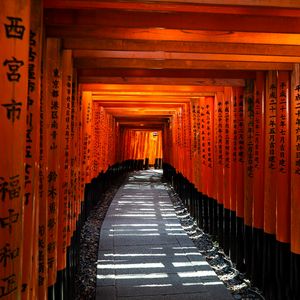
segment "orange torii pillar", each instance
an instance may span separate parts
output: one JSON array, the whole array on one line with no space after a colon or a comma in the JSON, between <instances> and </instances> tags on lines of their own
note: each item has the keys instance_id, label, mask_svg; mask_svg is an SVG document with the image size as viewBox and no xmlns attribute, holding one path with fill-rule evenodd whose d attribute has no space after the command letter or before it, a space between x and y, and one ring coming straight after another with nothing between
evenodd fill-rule
<instances>
[{"instance_id":1,"label":"orange torii pillar","mask_svg":"<svg viewBox=\"0 0 300 300\"><path fill-rule=\"evenodd\" d=\"M291 107L291 178L291 235L290 233L291 241L291 255L290 272L291 276L290 280L291 292L293 299L300 299L300 287L299 285L300 277L300 205L299 198L300 200L300 66L298 63L294 68L292 80Z\"/></svg>"},{"instance_id":2,"label":"orange torii pillar","mask_svg":"<svg viewBox=\"0 0 300 300\"><path fill-rule=\"evenodd\" d=\"M252 246L252 268L251 272L253 280L257 286L262 287L262 268L263 260L262 262L263 246L263 232L264 216L263 212L264 204L264 166L265 162L264 160L265 138L264 134L265 124L264 125L265 117L264 113L265 111L264 107L265 101L265 74L262 72L257 72L256 76L253 108L254 118L254 146L253 159L254 163L253 168L253 202L252 225L253 229Z\"/></svg>"},{"instance_id":3,"label":"orange torii pillar","mask_svg":"<svg viewBox=\"0 0 300 300\"><path fill-rule=\"evenodd\" d=\"M237 178L236 174L238 157L238 101L237 88L233 88L232 93L232 100L230 103L230 109L231 113L230 120L230 150L231 148L230 155L231 172L230 191L231 189L230 198L230 256L232 261L236 263L236 241L237 237L236 230L236 201L237 197L236 192L237 182Z\"/></svg>"},{"instance_id":4,"label":"orange torii pillar","mask_svg":"<svg viewBox=\"0 0 300 300\"><path fill-rule=\"evenodd\" d=\"M277 283L274 284L274 288L278 297L284 299L289 292L289 266L287 263L289 260L291 235L290 237L291 201L291 175L290 168L291 164L290 157L291 157L290 152L291 147L290 140L290 93L290 73L286 71L279 71L278 74L277 97L278 101L277 107L276 136L276 142L275 146L276 152L277 177L276 192L276 262L276 277Z\"/></svg>"},{"instance_id":5,"label":"orange torii pillar","mask_svg":"<svg viewBox=\"0 0 300 300\"><path fill-rule=\"evenodd\" d=\"M216 93L214 106L215 116L214 122L215 130L215 160L216 166L215 179L217 191L217 197L218 207L217 211L218 227L218 232L219 242L222 248L223 246L223 226L224 216L223 218L224 210L224 178L223 174L224 158L224 145L223 147L224 139L224 107L225 109L224 100L224 94L225 93L221 92Z\"/></svg>"},{"instance_id":6,"label":"orange torii pillar","mask_svg":"<svg viewBox=\"0 0 300 300\"><path fill-rule=\"evenodd\" d=\"M275 252L274 250L276 245L275 241L276 227L276 189L273 185L277 183L277 159L275 150L276 142L276 133L277 99L277 71L270 71L267 73L266 88L265 115L266 115L265 124L265 149L264 194L264 237L263 270L263 287L265 291L272 291L272 285L275 280Z\"/></svg>"},{"instance_id":7,"label":"orange torii pillar","mask_svg":"<svg viewBox=\"0 0 300 300\"><path fill-rule=\"evenodd\" d=\"M45 104L46 124L45 137L47 141L46 146L47 156L47 171L45 175L47 183L46 188L48 206L47 207L48 218L46 230L48 238L46 247L47 255L49 298L55 298L55 292L54 285L56 281L57 271L58 219L59 204L61 200L61 195L59 194L60 182L60 163L59 158L61 142L61 118L62 104L61 106L62 88L61 49L60 40L51 38L46 39L46 53L44 77L45 83Z\"/></svg>"},{"instance_id":8,"label":"orange torii pillar","mask_svg":"<svg viewBox=\"0 0 300 300\"><path fill-rule=\"evenodd\" d=\"M244 214L244 176L245 154L244 129L244 113L245 109L244 100L244 88L236 88L237 106L237 153L236 176L236 191L235 189L236 197L236 238L237 236L236 245L236 262L237 266L240 270L244 270L244 238L243 234Z\"/></svg>"},{"instance_id":9,"label":"orange torii pillar","mask_svg":"<svg viewBox=\"0 0 300 300\"><path fill-rule=\"evenodd\" d=\"M245 152L245 166L244 185L245 189L244 200L244 219L245 257L246 271L248 276L252 275L251 274L252 242L252 223L253 201L253 188L254 166L254 84L253 80L246 80L245 93L244 102L245 100L245 126L244 130Z\"/></svg>"},{"instance_id":10,"label":"orange torii pillar","mask_svg":"<svg viewBox=\"0 0 300 300\"><path fill-rule=\"evenodd\" d=\"M26 140L25 157L26 161L25 170L24 224L23 231L23 253L22 260L23 264L22 281L22 299L27 300L38 299L38 261L39 207L39 172L40 142L40 124L41 70L41 38L42 32L41 28L42 24L42 0L31 0L30 38L28 71L28 87L27 110L27 117Z\"/></svg>"},{"instance_id":11,"label":"orange torii pillar","mask_svg":"<svg viewBox=\"0 0 300 300\"><path fill-rule=\"evenodd\" d=\"M71 120L72 98L72 75L73 71L72 66L72 50L64 50L62 54L62 86L61 109L61 144L59 156L60 164L59 176L60 174L59 191L60 199L58 209L59 210L58 217L58 233L57 256L57 268L58 272L57 285L57 290L61 293L60 296L63 299L66 295L66 283L67 279L66 268L66 264L68 240L68 207L70 194L71 168L71 155L70 151L71 131Z\"/></svg>"},{"instance_id":12,"label":"orange torii pillar","mask_svg":"<svg viewBox=\"0 0 300 300\"><path fill-rule=\"evenodd\" d=\"M232 178L231 173L231 162L230 160L231 156L230 154L232 150L230 146L231 146L230 140L232 128L230 128L230 122L232 117L231 105L230 105L233 100L232 87L224 87L224 109L223 116L224 120L223 139L223 158L224 166L223 164L224 174L224 182L223 180L224 188L224 233L223 231L224 239L224 252L229 256L230 240L230 206L231 186L231 182Z\"/></svg>"},{"instance_id":13,"label":"orange torii pillar","mask_svg":"<svg viewBox=\"0 0 300 300\"><path fill-rule=\"evenodd\" d=\"M30 23L29 19L30 13L30 1L27 0L17 1L5 1L1 4L0 17L1 22L0 33L0 43L1 47L0 56L0 73L1 77L0 84L0 113L1 123L0 138L1 142L0 179L0 200L1 204L0 215L0 253L9 253L2 258L0 264L0 299L20 299L22 286L22 252L23 212L25 196L24 191L25 180L24 176L26 133L26 124L28 88L28 63L29 43Z\"/></svg>"},{"instance_id":14,"label":"orange torii pillar","mask_svg":"<svg viewBox=\"0 0 300 300\"><path fill-rule=\"evenodd\" d=\"M214 213L214 209L216 205L216 202L214 198L214 137L213 139L214 133L213 115L214 109L214 97L205 97L205 120L204 127L205 125L206 148L206 187L206 191L209 208L209 220L210 224L209 229L212 235L216 230L215 226L214 217L215 217Z\"/></svg>"}]
</instances>

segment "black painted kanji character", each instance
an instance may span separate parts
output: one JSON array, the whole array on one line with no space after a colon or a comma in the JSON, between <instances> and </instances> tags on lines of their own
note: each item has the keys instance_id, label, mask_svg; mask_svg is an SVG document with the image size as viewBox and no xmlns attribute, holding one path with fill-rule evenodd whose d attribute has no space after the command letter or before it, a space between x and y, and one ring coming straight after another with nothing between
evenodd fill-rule
<instances>
[{"instance_id":1,"label":"black painted kanji character","mask_svg":"<svg viewBox=\"0 0 300 300\"><path fill-rule=\"evenodd\" d=\"M11 105L10 103L6 104L2 104L3 107L7 109L7 117L10 121L11 119L14 124L16 118L18 121L20 118L21 113L21 109L22 103L20 102L16 102L13 98L12 101Z\"/></svg>"},{"instance_id":2,"label":"black painted kanji character","mask_svg":"<svg viewBox=\"0 0 300 300\"><path fill-rule=\"evenodd\" d=\"M22 18L12 17L7 17L7 18L10 22L10 24L4 24L7 38L15 38L20 39L22 40L24 35L25 29L25 27L19 23L23 21Z\"/></svg>"}]
</instances>

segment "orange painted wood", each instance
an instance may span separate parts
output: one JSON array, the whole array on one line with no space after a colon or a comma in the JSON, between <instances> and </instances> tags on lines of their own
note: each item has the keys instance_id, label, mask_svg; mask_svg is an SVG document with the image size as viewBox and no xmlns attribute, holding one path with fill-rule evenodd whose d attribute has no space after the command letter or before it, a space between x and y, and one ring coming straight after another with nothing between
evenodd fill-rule
<instances>
[{"instance_id":1,"label":"orange painted wood","mask_svg":"<svg viewBox=\"0 0 300 300\"><path fill-rule=\"evenodd\" d=\"M300 208L299 198L300 196L300 68L298 63L294 68L292 80L291 107L291 123L290 121L291 129L291 250L293 253L300 254L300 218L299 220Z\"/></svg>"},{"instance_id":2,"label":"orange painted wood","mask_svg":"<svg viewBox=\"0 0 300 300\"><path fill-rule=\"evenodd\" d=\"M224 123L224 111L225 107L224 102L224 93L217 93L215 99L215 104L214 102L215 110L215 133L216 133L215 137L216 153L215 152L216 158L216 171L217 195L216 200L217 198L218 203L223 204L224 202L224 177L223 173L224 163L224 148L223 144L225 143L224 138L224 132L225 128Z\"/></svg>"},{"instance_id":3,"label":"orange painted wood","mask_svg":"<svg viewBox=\"0 0 300 300\"><path fill-rule=\"evenodd\" d=\"M290 168L291 163L290 158L290 127L290 76L289 72L278 72L277 97L277 114L276 141L277 171L276 198L276 237L278 241L285 243L290 243L290 230L291 208L291 190L290 181L291 177Z\"/></svg>"},{"instance_id":4,"label":"orange painted wood","mask_svg":"<svg viewBox=\"0 0 300 300\"><path fill-rule=\"evenodd\" d=\"M285 56L255 55L247 54L243 55L237 54L204 53L191 53L183 52L149 51L130 51L124 50L120 51L104 50L74 50L74 57L79 59L88 57L96 59L133 59L166 60L180 60L203 61L216 61L257 62L271 62L276 63L285 62L289 63L298 62L300 58L299 56Z\"/></svg>"},{"instance_id":5,"label":"orange painted wood","mask_svg":"<svg viewBox=\"0 0 300 300\"><path fill-rule=\"evenodd\" d=\"M58 245L57 249L58 261L58 271L65 269L66 265L67 246L68 242L67 240L68 236L68 207L70 194L71 160L71 121L72 99L72 77L73 73L72 64L72 50L64 50L62 54L62 86L61 109L61 133L60 163L60 183L59 190L60 196L58 222Z\"/></svg>"},{"instance_id":6,"label":"orange painted wood","mask_svg":"<svg viewBox=\"0 0 300 300\"><path fill-rule=\"evenodd\" d=\"M206 108L205 109L206 113L205 114L205 127L206 133L207 153L206 151L207 159L207 179L206 177L207 185L207 193L208 197L213 198L214 196L215 183L214 182L214 126L213 121L214 121L213 117L214 107L214 97L205 97Z\"/></svg>"},{"instance_id":7,"label":"orange painted wood","mask_svg":"<svg viewBox=\"0 0 300 300\"><path fill-rule=\"evenodd\" d=\"M206 104L207 100L205 97L201 97L203 98L200 98L200 140L201 146L200 167L202 187L201 191L204 195L208 195L208 179L207 181L208 173L208 168L207 164L208 164L207 149L208 147L207 142L207 138L206 117L207 109Z\"/></svg>"},{"instance_id":8,"label":"orange painted wood","mask_svg":"<svg viewBox=\"0 0 300 300\"><path fill-rule=\"evenodd\" d=\"M264 219L264 212L263 214L264 206L264 166L265 162L264 158L265 152L265 136L264 132L265 128L265 74L258 71L255 83L254 108L254 159L253 182L253 228L263 229Z\"/></svg>"},{"instance_id":9,"label":"orange painted wood","mask_svg":"<svg viewBox=\"0 0 300 300\"><path fill-rule=\"evenodd\" d=\"M61 63L60 44L60 40L51 38L46 40L46 59L45 63L46 67L45 77L47 86L45 92L46 109L49 119L47 119L46 127L47 149L48 153L47 160L47 165L48 167L46 175L47 184L48 212L48 221L47 232L48 236L47 251L48 257L47 261L48 269L48 286L52 286L56 282L57 268L57 255L58 239L57 241L58 217L59 203L61 199L61 195L59 194L60 172L59 158L61 138L61 115L62 77Z\"/></svg>"},{"instance_id":10,"label":"orange painted wood","mask_svg":"<svg viewBox=\"0 0 300 300\"><path fill-rule=\"evenodd\" d=\"M83 112L82 110L83 116L83 163L84 167L83 171L84 183L89 183L91 179L91 137L92 115L92 97L91 92L83 92L82 94Z\"/></svg>"},{"instance_id":11,"label":"orange painted wood","mask_svg":"<svg viewBox=\"0 0 300 300\"><path fill-rule=\"evenodd\" d=\"M268 44L252 44L212 42L183 41L181 40L173 41L151 40L143 40L143 42L136 40L110 39L93 39L84 37L82 38L66 38L63 42L64 48L69 49L95 50L144 51L161 51L161 49L170 52L175 51L197 53L207 53L236 54L245 55L249 54L256 55L267 55L276 56L280 55L295 56L300 56L300 50L298 46L276 44L272 45ZM247 74L247 71L240 70L235 72L239 72L242 74ZM219 75L217 70L214 76L224 76L223 72ZM142 74L143 70L135 70ZM243 77L234 77L237 78L245 78ZM99 72L103 72L100 69ZM155 71L159 72L161 71L157 70Z\"/></svg>"},{"instance_id":12,"label":"orange painted wood","mask_svg":"<svg viewBox=\"0 0 300 300\"><path fill-rule=\"evenodd\" d=\"M46 95L47 85L46 77L43 75L42 81L40 103L40 119L39 128L40 132L39 157L39 173L38 196L39 205L38 236L38 299L46 299L48 292L48 254L47 250L48 240L48 234L47 230L48 226L48 190L47 192L48 185L47 178L48 156L48 139L46 134L47 126L50 116L47 109ZM42 51L42 61L46 61L46 51ZM43 74L46 74L46 65L42 63L42 70Z\"/></svg>"},{"instance_id":13,"label":"orange painted wood","mask_svg":"<svg viewBox=\"0 0 300 300\"><path fill-rule=\"evenodd\" d=\"M193 181L195 185L199 192L202 190L202 183L201 185L202 180L200 178L200 171L201 145L201 141L200 132L201 128L200 121L200 99L196 98L192 98L191 101L191 110L192 114L191 119L192 141L192 154L193 176Z\"/></svg>"},{"instance_id":14,"label":"orange painted wood","mask_svg":"<svg viewBox=\"0 0 300 300\"><path fill-rule=\"evenodd\" d=\"M134 68L157 69L206 69L210 70L214 69L229 70L238 70L242 69L249 70L270 70L274 69L283 70L292 70L293 64L292 64L297 58L291 59L293 62L280 62L250 61L212 60L197 60L193 59L187 60L165 59L166 60L146 59L140 59L134 58L130 59L122 58L75 58L74 61L75 66L80 69L93 68ZM180 39L183 37L176 37L173 39ZM298 42L300 39L300 34L297 40ZM254 36L249 38L255 38ZM289 40L292 37L288 37Z\"/></svg>"},{"instance_id":15,"label":"orange painted wood","mask_svg":"<svg viewBox=\"0 0 300 300\"><path fill-rule=\"evenodd\" d=\"M41 40L42 10L41 1L31 1L30 33L29 60L28 64L29 68L28 79L27 117L25 156L25 186L24 209L23 244L23 253L22 260L23 264L22 281L22 299L33 299L37 298L38 280L38 250L39 206L38 196L39 174L39 166L40 124L40 92L41 80L40 76L41 64Z\"/></svg>"},{"instance_id":16,"label":"orange painted wood","mask_svg":"<svg viewBox=\"0 0 300 300\"><path fill-rule=\"evenodd\" d=\"M231 177L231 166L230 153L232 152L230 140L231 132L232 128L230 127L231 117L232 112L230 109L230 105L233 101L232 88L230 87L224 87L223 119L224 117L223 122L224 126L223 131L223 159L224 165L223 163L224 177L224 206L226 209L230 209L231 182L232 178Z\"/></svg>"},{"instance_id":17,"label":"orange painted wood","mask_svg":"<svg viewBox=\"0 0 300 300\"><path fill-rule=\"evenodd\" d=\"M22 281L22 228L25 221L23 216L24 202L24 195L25 175L24 171L25 161L26 129L28 74L29 35L30 25L30 1L14 1L10 2L1 3L0 16L1 21L0 40L1 47L0 56L1 61L0 72L1 79L0 84L0 106L1 128L0 133L1 145L0 154L1 158L0 165L0 191L1 198L0 221L0 253L2 253L2 258L0 264L0 299L14 299L21 298ZM25 273L31 267L27 265ZM26 242L26 249L31 248Z\"/></svg>"},{"instance_id":18,"label":"orange painted wood","mask_svg":"<svg viewBox=\"0 0 300 300\"><path fill-rule=\"evenodd\" d=\"M235 93L237 100L237 154L236 177L236 213L237 217L242 218L244 217L244 195L245 191L244 186L244 179L245 157L245 152L244 127L245 126L244 121L245 108L244 101L244 88L236 88Z\"/></svg>"},{"instance_id":19,"label":"orange painted wood","mask_svg":"<svg viewBox=\"0 0 300 300\"><path fill-rule=\"evenodd\" d=\"M221 3L223 5L217 5L221 2L214 1L206 2L207 4L201 3L201 5L197 4L196 1L174 1L170 2L158 1L149 2L143 1L138 3L134 1L130 2L93 1L71 0L45 0L44 4L45 8L84 9L92 9L96 8L107 9L121 9L141 11L145 10L148 11L163 11L167 12L171 11L178 12L198 12L235 14L280 16L299 16L299 9L296 9L297 5L297 2L288 3L284 3L280 1L272 2L272 7L270 7L270 2L262 2L260 1L255 4L251 1L247 3L243 1L230 3L230 5L224 5L224 2Z\"/></svg>"},{"instance_id":20,"label":"orange painted wood","mask_svg":"<svg viewBox=\"0 0 300 300\"><path fill-rule=\"evenodd\" d=\"M244 97L245 105L245 125L244 130L245 152L245 173L244 184L245 188L244 201L244 223L249 226L252 226L253 216L252 217L253 209L253 190L254 168L254 100L254 82L247 79L245 89L245 99Z\"/></svg>"},{"instance_id":21,"label":"orange painted wood","mask_svg":"<svg viewBox=\"0 0 300 300\"><path fill-rule=\"evenodd\" d=\"M264 189L265 193L264 198L264 231L269 234L276 234L276 190L274 187L274 183L277 182L277 178L278 162L277 163L278 158L275 153L276 145L276 133L277 107L278 103L277 86L277 72L273 71L274 72L268 72L267 76L266 87L266 101L265 112L266 116L265 125L265 144L266 142L265 151L265 180Z\"/></svg>"},{"instance_id":22,"label":"orange painted wood","mask_svg":"<svg viewBox=\"0 0 300 300\"><path fill-rule=\"evenodd\" d=\"M79 79L79 82L85 84L85 83L114 84L158 84L163 85L161 84L168 85L186 85L191 84L189 85L210 86L214 85L221 86L244 86L244 79L222 79L200 78L202 79L194 78L180 78L152 77L106 77L84 76L86 77L81 76Z\"/></svg>"},{"instance_id":23,"label":"orange painted wood","mask_svg":"<svg viewBox=\"0 0 300 300\"><path fill-rule=\"evenodd\" d=\"M45 21L46 25L70 25L78 27L82 27L95 25L98 27L115 27L138 28L161 28L187 30L229 31L252 32L285 33L299 33L300 17L290 17L276 16L276 23L272 22L274 17L265 15L264 16L252 15L235 15L234 18L231 14L221 13L198 13L189 12L184 13L160 12L148 11L148 12L113 10L106 9L96 10L63 10L51 9L45 11Z\"/></svg>"},{"instance_id":24,"label":"orange painted wood","mask_svg":"<svg viewBox=\"0 0 300 300\"><path fill-rule=\"evenodd\" d=\"M237 177L238 151L238 91L235 87L232 90L232 100L230 103L230 113L231 111L230 118L230 150L231 148L230 155L231 174L230 189L231 193L230 194L230 210L232 211L236 211L236 207L237 195L236 191L237 189L237 180L236 182Z\"/></svg>"},{"instance_id":25,"label":"orange painted wood","mask_svg":"<svg viewBox=\"0 0 300 300\"><path fill-rule=\"evenodd\" d=\"M114 39L131 39L135 40L139 39L146 40L165 40L174 41L178 40L185 41L210 42L220 43L241 43L252 44L254 40L256 44L271 44L294 45L300 45L299 34L285 33L246 32L238 31L229 32L221 30L216 31L208 30L185 30L175 29L153 28L143 27L145 28L107 27L99 27L95 25L78 26L68 25L52 25L47 27L47 34L51 37L81 38Z\"/></svg>"}]
</instances>

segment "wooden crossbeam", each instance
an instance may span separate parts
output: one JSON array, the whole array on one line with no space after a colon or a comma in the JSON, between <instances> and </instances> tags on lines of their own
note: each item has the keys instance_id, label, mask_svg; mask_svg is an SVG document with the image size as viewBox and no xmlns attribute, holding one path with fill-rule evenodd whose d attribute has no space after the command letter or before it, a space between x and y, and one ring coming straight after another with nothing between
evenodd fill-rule
<instances>
[{"instance_id":1,"label":"wooden crossbeam","mask_svg":"<svg viewBox=\"0 0 300 300\"><path fill-rule=\"evenodd\" d=\"M128 86L120 84L82 84L81 86L82 90L85 90L94 92L93 95L101 94L102 93L121 92L121 94L126 95L127 92L135 92L133 93L139 92L144 93L151 92L171 94L175 94L178 95L191 92L197 93L198 92L221 92L225 89L223 87L211 86L197 86L185 85L181 86L173 85L175 86L170 85L168 86L160 85L162 86L156 85L142 85L144 86L136 85L128 85Z\"/></svg>"},{"instance_id":2,"label":"wooden crossbeam","mask_svg":"<svg viewBox=\"0 0 300 300\"><path fill-rule=\"evenodd\" d=\"M63 41L63 46L65 49L92 50L129 51L161 51L162 49L167 52L180 52L203 53L228 54L244 55L287 56L300 56L300 46L290 45L255 44L255 40L252 40L253 44L229 43L216 43L185 41L173 41L151 40L135 40L113 39L100 39L78 38L65 38Z\"/></svg>"},{"instance_id":3,"label":"wooden crossbeam","mask_svg":"<svg viewBox=\"0 0 300 300\"><path fill-rule=\"evenodd\" d=\"M128 79L140 78L142 81L142 78L171 78L183 79L190 78L196 79L203 78L226 79L255 79L256 75L255 71L243 70L221 70L217 69L213 70L191 69L151 69L119 68L91 68L87 69L78 69L77 72L79 78L96 77L120 77Z\"/></svg>"},{"instance_id":4,"label":"wooden crossbeam","mask_svg":"<svg viewBox=\"0 0 300 300\"><path fill-rule=\"evenodd\" d=\"M157 77L98 77L88 76L84 77L80 76L79 79L79 83L96 83L119 84L139 84L143 85L146 84L163 85L161 84L168 85L189 85L210 86L214 85L219 86L244 86L246 82L242 79L215 79L214 77L210 78L179 78Z\"/></svg>"},{"instance_id":5,"label":"wooden crossbeam","mask_svg":"<svg viewBox=\"0 0 300 300\"><path fill-rule=\"evenodd\" d=\"M187 41L229 43L264 44L300 45L300 34L282 33L268 33L229 31L182 30L178 29L150 28L102 27L91 25L80 26L68 25L60 26L62 25L52 25L47 27L46 32L48 36L66 38L64 37L76 38L121 39L127 39L156 40Z\"/></svg>"},{"instance_id":6,"label":"wooden crossbeam","mask_svg":"<svg viewBox=\"0 0 300 300\"><path fill-rule=\"evenodd\" d=\"M293 63L283 63L267 62L223 61L214 61L206 60L208 61L190 60L178 60L170 59L166 60L136 59L111 59L79 58L75 58L74 63L75 67L80 68L135 68L158 69L212 69L235 70L292 70L293 66Z\"/></svg>"},{"instance_id":7,"label":"wooden crossbeam","mask_svg":"<svg viewBox=\"0 0 300 300\"><path fill-rule=\"evenodd\" d=\"M185 60L218 61L229 61L252 62L279 62L300 63L300 56L283 56L275 55L277 56L263 55L248 55L228 54L194 53L179 52L157 51L119 51L97 50L73 50L73 56L77 58L99 58L103 59L107 58L120 59L140 59L163 60Z\"/></svg>"},{"instance_id":8,"label":"wooden crossbeam","mask_svg":"<svg viewBox=\"0 0 300 300\"><path fill-rule=\"evenodd\" d=\"M61 10L51 9L45 11L45 19L46 25L63 26L70 26L78 28L82 27L84 29L88 26L94 26L99 29L107 27L116 28L120 27L129 28L159 28L169 29L192 30L223 31L252 32L277 33L300 33L300 17L289 17L277 16L275 22L274 16L244 15L238 15L211 13L184 13L146 12L94 9L92 10Z\"/></svg>"},{"instance_id":9,"label":"wooden crossbeam","mask_svg":"<svg viewBox=\"0 0 300 300\"><path fill-rule=\"evenodd\" d=\"M192 12L212 12L236 14L259 15L271 15L276 16L280 15L289 16L297 16L299 7L299 3L297 0L289 1L275 1L277 2L266 0L262 1L258 0L254 1L251 0L235 2L222 1L222 0L209 2L201 1L196 2L190 1L183 1L179 2L175 1L169 1L165 2L161 1L142 1L138 0L124 1L113 1L81 0L44 0L43 3L45 8L74 9L121 9L139 11L164 11L169 12L169 11Z\"/></svg>"}]
</instances>

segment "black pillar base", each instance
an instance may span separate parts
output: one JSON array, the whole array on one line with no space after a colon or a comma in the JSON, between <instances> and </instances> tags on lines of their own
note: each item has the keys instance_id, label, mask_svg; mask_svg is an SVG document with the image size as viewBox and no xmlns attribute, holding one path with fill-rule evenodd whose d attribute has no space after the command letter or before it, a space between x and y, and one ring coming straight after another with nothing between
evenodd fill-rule
<instances>
[{"instance_id":1,"label":"black pillar base","mask_svg":"<svg viewBox=\"0 0 300 300\"><path fill-rule=\"evenodd\" d=\"M223 237L224 229L224 209L223 204L219 203L218 204L218 241L221 248L224 248L224 235Z\"/></svg>"},{"instance_id":2,"label":"black pillar base","mask_svg":"<svg viewBox=\"0 0 300 300\"><path fill-rule=\"evenodd\" d=\"M230 250L230 254L231 260L235 263L237 262L236 253L236 240L237 236L236 231L236 214L234 211L230 211L230 244L229 248Z\"/></svg>"},{"instance_id":3,"label":"black pillar base","mask_svg":"<svg viewBox=\"0 0 300 300\"><path fill-rule=\"evenodd\" d=\"M245 244L244 249L244 253L246 269L246 273L249 279L250 278L251 278L252 273L251 275L252 257L252 227L247 225L244 225L244 242Z\"/></svg>"},{"instance_id":4,"label":"black pillar base","mask_svg":"<svg viewBox=\"0 0 300 300\"><path fill-rule=\"evenodd\" d=\"M224 223L223 234L224 240L223 245L224 245L223 249L225 254L228 255L229 255L230 247L230 210L226 208L224 208Z\"/></svg>"},{"instance_id":5,"label":"black pillar base","mask_svg":"<svg viewBox=\"0 0 300 300\"><path fill-rule=\"evenodd\" d=\"M236 241L236 264L237 268L240 272L244 273L246 268L245 264L244 255L244 225L243 218L239 217L237 217L236 220L236 232L237 236Z\"/></svg>"},{"instance_id":6,"label":"black pillar base","mask_svg":"<svg viewBox=\"0 0 300 300\"><path fill-rule=\"evenodd\" d=\"M276 283L275 270L276 272L275 263L275 256L276 242L275 235L264 233L263 260L263 289L267 300L268 299L276 300L277 298L276 287L274 290L274 285L275 287Z\"/></svg>"},{"instance_id":7,"label":"black pillar base","mask_svg":"<svg viewBox=\"0 0 300 300\"><path fill-rule=\"evenodd\" d=\"M252 280L254 284L254 285L261 289L262 289L263 285L263 277L262 272L263 272L262 268L263 262L263 242L264 234L263 229L253 228L252 245L252 257L251 262L252 260L251 273Z\"/></svg>"}]
</instances>

